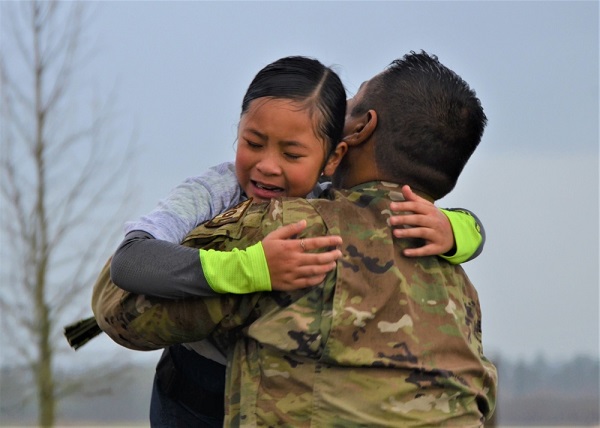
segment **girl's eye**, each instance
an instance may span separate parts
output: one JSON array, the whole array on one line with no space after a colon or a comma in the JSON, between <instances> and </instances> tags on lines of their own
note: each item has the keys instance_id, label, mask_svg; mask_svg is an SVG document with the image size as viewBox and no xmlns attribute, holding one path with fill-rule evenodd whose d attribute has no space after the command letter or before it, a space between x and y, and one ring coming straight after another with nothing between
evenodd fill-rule
<instances>
[{"instance_id":1,"label":"girl's eye","mask_svg":"<svg viewBox=\"0 0 600 428\"><path fill-rule=\"evenodd\" d=\"M247 140L246 141L247 145L252 148L261 148L262 146L261 144L255 143L251 141Z\"/></svg>"},{"instance_id":2,"label":"girl's eye","mask_svg":"<svg viewBox=\"0 0 600 428\"><path fill-rule=\"evenodd\" d=\"M293 160L297 160L305 156L297 154L291 153L285 153L284 155L289 159Z\"/></svg>"}]
</instances>

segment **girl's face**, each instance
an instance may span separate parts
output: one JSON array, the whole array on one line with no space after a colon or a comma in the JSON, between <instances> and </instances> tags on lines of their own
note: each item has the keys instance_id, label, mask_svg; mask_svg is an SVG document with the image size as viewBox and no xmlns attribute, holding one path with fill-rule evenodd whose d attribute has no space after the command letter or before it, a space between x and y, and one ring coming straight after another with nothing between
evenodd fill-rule
<instances>
[{"instance_id":1,"label":"girl's face","mask_svg":"<svg viewBox=\"0 0 600 428\"><path fill-rule=\"evenodd\" d=\"M326 142L315 134L315 125L305 108L295 101L263 97L252 101L246 113L242 115L238 130L238 144L235 163L238 181L248 197L252 197L257 201L267 201L273 198L286 196L295 197L304 197L313 189L324 167ZM330 158L325 166L325 172L328 176L339 162L335 155Z\"/></svg>"}]
</instances>

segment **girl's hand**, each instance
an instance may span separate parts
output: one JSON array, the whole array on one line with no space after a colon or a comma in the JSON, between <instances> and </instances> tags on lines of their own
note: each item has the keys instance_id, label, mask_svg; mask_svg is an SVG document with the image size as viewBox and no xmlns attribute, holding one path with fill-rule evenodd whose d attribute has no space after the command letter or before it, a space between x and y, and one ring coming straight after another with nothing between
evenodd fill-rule
<instances>
[{"instance_id":1,"label":"girl's hand","mask_svg":"<svg viewBox=\"0 0 600 428\"><path fill-rule=\"evenodd\" d=\"M306 228L306 220L300 222L282 227L268 234L262 242L263 248L269 269L272 288L273 290L288 291L314 286L322 282L325 278L326 274L336 267L336 260L342 256L341 250L334 248L342 244L342 239L338 236L327 236L299 239L292 239ZM331 248L335 249L319 253L311 253L310 251L323 248Z\"/></svg>"},{"instance_id":2,"label":"girl's hand","mask_svg":"<svg viewBox=\"0 0 600 428\"><path fill-rule=\"evenodd\" d=\"M417 248L404 249L404 255L410 257L416 257L445 254L454 248L455 244L453 232L450 222L444 213L439 210L433 203L413 193L409 186L405 185L401 190L406 200L402 202L392 202L390 206L391 212L411 212L403 215L395 215L389 218L391 226L396 226L393 231L393 235L398 238L422 238L427 244Z\"/></svg>"}]
</instances>

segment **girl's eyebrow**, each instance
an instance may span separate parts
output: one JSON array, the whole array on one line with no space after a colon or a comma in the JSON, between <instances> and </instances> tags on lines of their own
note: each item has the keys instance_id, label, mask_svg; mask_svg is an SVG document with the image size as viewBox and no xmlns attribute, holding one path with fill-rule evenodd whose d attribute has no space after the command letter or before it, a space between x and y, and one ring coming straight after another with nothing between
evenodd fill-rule
<instances>
[{"instance_id":1,"label":"girl's eyebrow","mask_svg":"<svg viewBox=\"0 0 600 428\"><path fill-rule=\"evenodd\" d=\"M246 131L254 135L260 139L264 141L265 141L268 139L266 135L254 129L246 129Z\"/></svg>"}]
</instances>

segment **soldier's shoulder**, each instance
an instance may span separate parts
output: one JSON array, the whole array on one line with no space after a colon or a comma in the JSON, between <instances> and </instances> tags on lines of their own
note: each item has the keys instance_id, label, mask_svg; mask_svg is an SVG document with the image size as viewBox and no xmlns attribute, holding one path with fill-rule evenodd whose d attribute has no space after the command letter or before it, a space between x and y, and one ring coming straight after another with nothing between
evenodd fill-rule
<instances>
[{"instance_id":1,"label":"soldier's shoulder","mask_svg":"<svg viewBox=\"0 0 600 428\"><path fill-rule=\"evenodd\" d=\"M248 209L252 204L252 198L246 200L216 216L212 219L205 223L204 226L210 228L215 228L231 223L235 223L241 220Z\"/></svg>"},{"instance_id":2,"label":"soldier's shoulder","mask_svg":"<svg viewBox=\"0 0 600 428\"><path fill-rule=\"evenodd\" d=\"M260 224L260 220L264 213L266 204L254 204L252 199L248 199L231 208L219 214L210 220L198 226L187 235L183 242L184 245L198 245L203 242L215 240L218 237L227 237L238 240L243 233L243 229L249 227L255 228Z\"/></svg>"}]
</instances>

